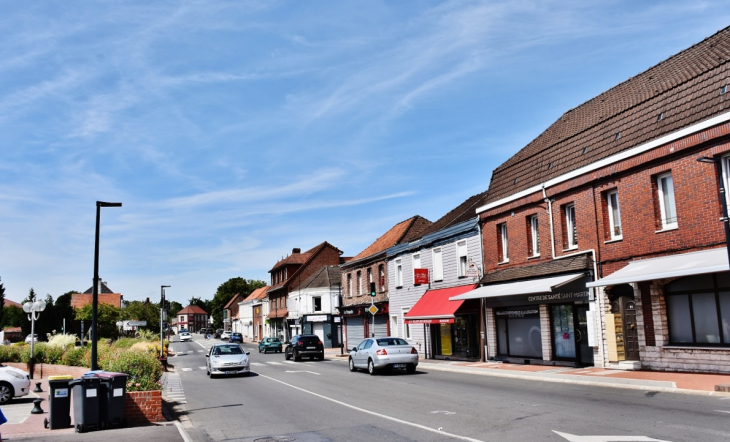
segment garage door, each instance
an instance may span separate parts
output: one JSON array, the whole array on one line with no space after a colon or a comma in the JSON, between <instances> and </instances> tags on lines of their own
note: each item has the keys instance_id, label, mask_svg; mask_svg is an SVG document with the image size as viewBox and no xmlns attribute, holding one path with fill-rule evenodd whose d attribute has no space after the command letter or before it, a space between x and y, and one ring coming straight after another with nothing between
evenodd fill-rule
<instances>
[{"instance_id":1,"label":"garage door","mask_svg":"<svg viewBox=\"0 0 730 442\"><path fill-rule=\"evenodd\" d=\"M388 336L387 323L388 319L388 315L375 315L374 327L375 337L383 337Z\"/></svg>"},{"instance_id":2,"label":"garage door","mask_svg":"<svg viewBox=\"0 0 730 442\"><path fill-rule=\"evenodd\" d=\"M365 336L365 332L363 320L364 319L360 316L356 317L346 317L346 329L347 349L351 349L359 344L363 340Z\"/></svg>"}]
</instances>

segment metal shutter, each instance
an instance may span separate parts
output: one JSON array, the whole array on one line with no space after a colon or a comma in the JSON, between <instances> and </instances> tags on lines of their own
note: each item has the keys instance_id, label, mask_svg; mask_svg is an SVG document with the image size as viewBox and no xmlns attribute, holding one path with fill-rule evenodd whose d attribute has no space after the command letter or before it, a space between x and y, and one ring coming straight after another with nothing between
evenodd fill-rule
<instances>
[{"instance_id":1,"label":"metal shutter","mask_svg":"<svg viewBox=\"0 0 730 442\"><path fill-rule=\"evenodd\" d=\"M352 348L357 346L364 338L365 334L364 324L363 321L363 317L359 316L355 317L346 317L346 329L347 349L351 350Z\"/></svg>"},{"instance_id":2,"label":"metal shutter","mask_svg":"<svg viewBox=\"0 0 730 442\"><path fill-rule=\"evenodd\" d=\"M375 319L374 323L375 325L374 329L375 337L383 337L388 336L388 326L387 322L388 320L388 315L375 315Z\"/></svg>"}]
</instances>

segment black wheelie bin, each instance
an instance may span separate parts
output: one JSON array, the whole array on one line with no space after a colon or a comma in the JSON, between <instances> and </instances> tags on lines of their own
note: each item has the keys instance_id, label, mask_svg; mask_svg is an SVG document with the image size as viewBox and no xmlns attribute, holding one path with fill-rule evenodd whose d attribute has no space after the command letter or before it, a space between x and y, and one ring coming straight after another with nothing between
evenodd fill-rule
<instances>
[{"instance_id":1,"label":"black wheelie bin","mask_svg":"<svg viewBox=\"0 0 730 442\"><path fill-rule=\"evenodd\" d=\"M127 374L110 372L96 372L92 377L100 379L100 419L101 427L104 428L124 426L126 422L124 416L125 406Z\"/></svg>"},{"instance_id":2,"label":"black wheelie bin","mask_svg":"<svg viewBox=\"0 0 730 442\"><path fill-rule=\"evenodd\" d=\"M61 375L57 376L48 376L49 392L48 398L49 408L49 417L44 420L44 427L53 430L71 427L70 409L71 397L69 386L69 382L74 378L70 375Z\"/></svg>"},{"instance_id":3,"label":"black wheelie bin","mask_svg":"<svg viewBox=\"0 0 730 442\"><path fill-rule=\"evenodd\" d=\"M70 381L68 385L72 388L73 394L74 423L75 431L81 433L90 430L97 430L100 428L99 413L100 404L99 397L100 379L96 377L90 377L84 376L84 377Z\"/></svg>"}]
</instances>

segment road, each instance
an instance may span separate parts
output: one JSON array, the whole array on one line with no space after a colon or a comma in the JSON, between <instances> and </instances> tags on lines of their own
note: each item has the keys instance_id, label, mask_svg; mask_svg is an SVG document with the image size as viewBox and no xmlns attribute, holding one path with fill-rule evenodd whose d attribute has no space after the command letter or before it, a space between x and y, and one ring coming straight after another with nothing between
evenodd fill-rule
<instances>
[{"instance_id":1,"label":"road","mask_svg":"<svg viewBox=\"0 0 730 442\"><path fill-rule=\"evenodd\" d=\"M173 359L187 402L182 405L199 433L213 441L304 442L337 441L521 441L571 441L576 442L629 441L714 442L730 438L730 399L724 398L508 379L420 369L416 374L393 373L370 376L366 372L349 373L345 360L331 358L324 361L285 361L282 354L259 354L255 345L246 342L243 346L250 353L252 373L249 377L208 379L205 369L205 349L219 340L206 340L195 334L195 342L173 343L172 347L180 355Z\"/></svg>"}]
</instances>

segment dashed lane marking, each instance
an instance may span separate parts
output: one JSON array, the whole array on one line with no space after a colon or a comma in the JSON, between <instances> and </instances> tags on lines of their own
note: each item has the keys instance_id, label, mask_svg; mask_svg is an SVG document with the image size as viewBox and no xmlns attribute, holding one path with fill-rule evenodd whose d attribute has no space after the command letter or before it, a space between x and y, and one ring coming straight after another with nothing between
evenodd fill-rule
<instances>
[{"instance_id":1,"label":"dashed lane marking","mask_svg":"<svg viewBox=\"0 0 730 442\"><path fill-rule=\"evenodd\" d=\"M181 370L185 372L188 372L194 370L191 368L182 368Z\"/></svg>"}]
</instances>

